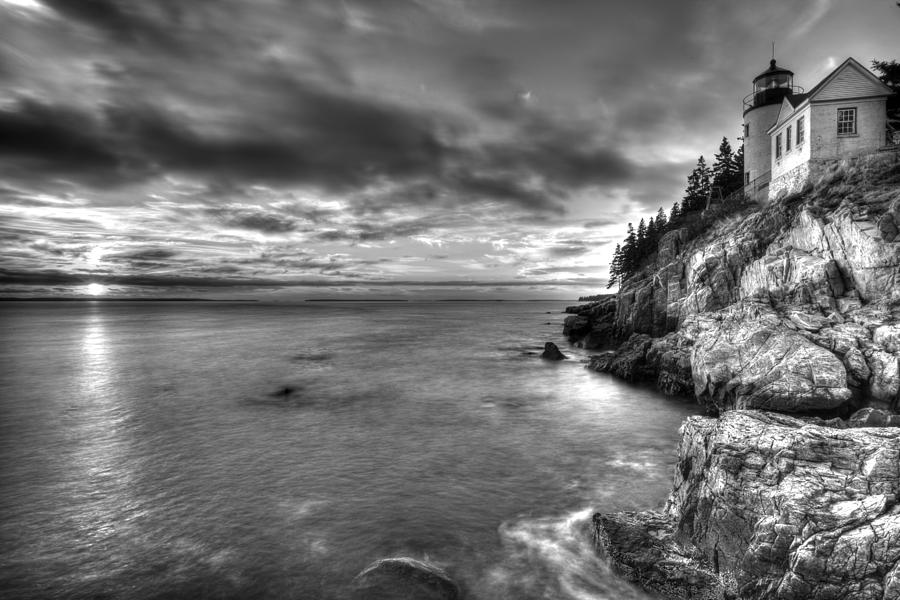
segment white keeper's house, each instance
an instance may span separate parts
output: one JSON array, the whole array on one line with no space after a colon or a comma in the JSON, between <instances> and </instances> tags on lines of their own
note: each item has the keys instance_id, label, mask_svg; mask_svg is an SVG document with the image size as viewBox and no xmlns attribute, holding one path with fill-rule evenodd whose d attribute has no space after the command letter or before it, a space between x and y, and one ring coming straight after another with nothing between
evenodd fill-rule
<instances>
[{"instance_id":1,"label":"white keeper's house","mask_svg":"<svg viewBox=\"0 0 900 600\"><path fill-rule=\"evenodd\" d=\"M800 190L811 176L833 161L875 152L892 142L887 126L886 99L893 91L854 58L848 58L807 93L793 84L793 71L777 66L773 58L770 67L753 79L753 92L744 99L744 176L745 192L759 201L768 201L782 194Z\"/></svg>"}]
</instances>

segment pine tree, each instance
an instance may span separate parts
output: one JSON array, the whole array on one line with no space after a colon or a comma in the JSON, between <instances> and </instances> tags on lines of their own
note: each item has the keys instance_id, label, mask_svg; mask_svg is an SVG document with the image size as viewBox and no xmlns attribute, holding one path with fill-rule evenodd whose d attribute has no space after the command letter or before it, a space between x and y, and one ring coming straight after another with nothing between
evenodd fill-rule
<instances>
[{"instance_id":1,"label":"pine tree","mask_svg":"<svg viewBox=\"0 0 900 600\"><path fill-rule=\"evenodd\" d=\"M673 204L670 211L669 216L668 222L671 227L674 224L680 219L681 215L681 207L677 199Z\"/></svg>"},{"instance_id":2,"label":"pine tree","mask_svg":"<svg viewBox=\"0 0 900 600\"><path fill-rule=\"evenodd\" d=\"M644 252L645 256L648 256L654 253L656 249L659 236L658 228L654 218L652 217L648 220L647 229L646 242Z\"/></svg>"},{"instance_id":3,"label":"pine tree","mask_svg":"<svg viewBox=\"0 0 900 600\"><path fill-rule=\"evenodd\" d=\"M712 168L712 187L720 190L723 196L730 193L729 187L733 178L734 170L734 156L731 146L726 137L723 137L719 147L718 153L715 154L714 161Z\"/></svg>"},{"instance_id":4,"label":"pine tree","mask_svg":"<svg viewBox=\"0 0 900 600\"><path fill-rule=\"evenodd\" d=\"M617 244L614 252L612 261L610 265L610 276L607 288L610 288L620 282L623 274L623 255L620 244Z\"/></svg>"},{"instance_id":5,"label":"pine tree","mask_svg":"<svg viewBox=\"0 0 900 600\"><path fill-rule=\"evenodd\" d=\"M893 95L889 96L886 101L887 119L887 133L889 142L896 139L900 138L900 64L896 60L886 61L872 60L872 67L878 74L879 79L894 91Z\"/></svg>"},{"instance_id":6,"label":"pine tree","mask_svg":"<svg viewBox=\"0 0 900 600\"><path fill-rule=\"evenodd\" d=\"M742 143L734 156L734 172L732 173L732 177L730 185L732 191L737 190L742 188L744 184L744 146Z\"/></svg>"},{"instance_id":7,"label":"pine tree","mask_svg":"<svg viewBox=\"0 0 900 600\"><path fill-rule=\"evenodd\" d=\"M705 208L707 199L709 195L711 184L711 174L710 170L707 166L704 158L701 154L696 169L698 173L697 179L698 183L698 194L699 202L697 208L701 209Z\"/></svg>"},{"instance_id":8,"label":"pine tree","mask_svg":"<svg viewBox=\"0 0 900 600\"><path fill-rule=\"evenodd\" d=\"M638 260L637 251L638 253L637 237L632 223L628 223L627 230L627 234L622 247L622 271L623 273L621 281L623 281L637 269Z\"/></svg>"},{"instance_id":9,"label":"pine tree","mask_svg":"<svg viewBox=\"0 0 900 600\"><path fill-rule=\"evenodd\" d=\"M657 212L656 219L656 225L657 231L660 236L667 231L668 221L664 210L661 206Z\"/></svg>"},{"instance_id":10,"label":"pine tree","mask_svg":"<svg viewBox=\"0 0 900 600\"><path fill-rule=\"evenodd\" d=\"M698 210L705 208L706 203L711 183L710 178L710 171L706 164L704 157L701 155L694 170L688 177L688 183L682 203L682 213Z\"/></svg>"},{"instance_id":11,"label":"pine tree","mask_svg":"<svg viewBox=\"0 0 900 600\"><path fill-rule=\"evenodd\" d=\"M637 245L636 259L634 266L635 272L640 264L645 256L647 241L647 229L645 221L642 217L637 230L637 237L636 235Z\"/></svg>"}]
</instances>

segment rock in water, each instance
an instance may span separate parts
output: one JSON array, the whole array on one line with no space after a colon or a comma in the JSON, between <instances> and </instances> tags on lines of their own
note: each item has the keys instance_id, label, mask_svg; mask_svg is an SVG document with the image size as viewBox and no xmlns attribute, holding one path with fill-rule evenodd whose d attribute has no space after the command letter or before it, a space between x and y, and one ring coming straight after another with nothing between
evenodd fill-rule
<instances>
[{"instance_id":1,"label":"rock in water","mask_svg":"<svg viewBox=\"0 0 900 600\"><path fill-rule=\"evenodd\" d=\"M458 600L462 597L460 587L439 567L408 557L398 557L378 560L371 564L356 576L356 599L361 600Z\"/></svg>"},{"instance_id":2,"label":"rock in water","mask_svg":"<svg viewBox=\"0 0 900 600\"><path fill-rule=\"evenodd\" d=\"M544 350L541 356L542 359L551 360L557 361L567 359L567 356L564 355L555 344L551 342L546 342L544 348Z\"/></svg>"}]
</instances>

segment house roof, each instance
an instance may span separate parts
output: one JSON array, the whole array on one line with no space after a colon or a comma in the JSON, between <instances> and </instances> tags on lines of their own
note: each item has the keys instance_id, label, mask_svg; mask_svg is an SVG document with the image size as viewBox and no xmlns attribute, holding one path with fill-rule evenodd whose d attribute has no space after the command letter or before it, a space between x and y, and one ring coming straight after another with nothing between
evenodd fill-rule
<instances>
[{"instance_id":1,"label":"house roof","mask_svg":"<svg viewBox=\"0 0 900 600\"><path fill-rule=\"evenodd\" d=\"M805 93L795 94L790 95L785 98L791 105L793 108L797 108L802 102L808 98L809 94Z\"/></svg>"},{"instance_id":2,"label":"house roof","mask_svg":"<svg viewBox=\"0 0 900 600\"><path fill-rule=\"evenodd\" d=\"M892 95L893 91L869 70L852 57L848 57L842 64L837 67L808 92L809 101L813 102L822 97L831 86L838 83L842 75L849 73L856 75L850 83L859 86L858 93L852 97L871 97Z\"/></svg>"}]
</instances>

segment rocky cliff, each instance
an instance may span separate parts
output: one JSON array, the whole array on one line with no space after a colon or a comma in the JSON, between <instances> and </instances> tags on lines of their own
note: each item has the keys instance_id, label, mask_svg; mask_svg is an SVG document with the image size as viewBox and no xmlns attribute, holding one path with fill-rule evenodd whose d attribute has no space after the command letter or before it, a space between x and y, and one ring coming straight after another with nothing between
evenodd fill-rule
<instances>
[{"instance_id":1,"label":"rocky cliff","mask_svg":"<svg viewBox=\"0 0 900 600\"><path fill-rule=\"evenodd\" d=\"M698 227L672 230L661 239L656 255L614 295L568 309L565 331L571 342L603 351L592 358L590 368L633 380L651 380L665 393L694 395L715 418L696 418L685 423L674 490L664 512L595 516L597 543L622 573L669 598L900 598L900 510L897 506L900 482L900 328L900 165L895 154L835 165L802 192L762 207L748 206Z\"/></svg>"}]
</instances>

